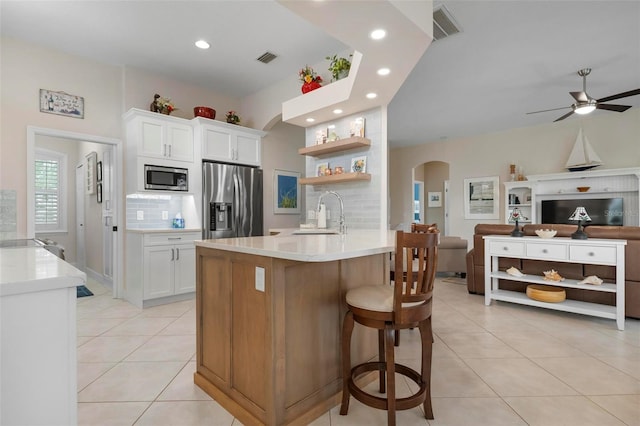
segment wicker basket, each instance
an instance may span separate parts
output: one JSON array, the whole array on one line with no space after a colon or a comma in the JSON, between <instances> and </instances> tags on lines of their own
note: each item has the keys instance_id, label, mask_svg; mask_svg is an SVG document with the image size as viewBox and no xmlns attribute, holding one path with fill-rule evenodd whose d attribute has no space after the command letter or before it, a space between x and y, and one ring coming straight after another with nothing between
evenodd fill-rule
<instances>
[{"instance_id":1,"label":"wicker basket","mask_svg":"<svg viewBox=\"0 0 640 426\"><path fill-rule=\"evenodd\" d=\"M563 288L543 285L532 284L527 286L526 295L531 299L539 301L555 303L564 301L566 298L566 293Z\"/></svg>"}]
</instances>

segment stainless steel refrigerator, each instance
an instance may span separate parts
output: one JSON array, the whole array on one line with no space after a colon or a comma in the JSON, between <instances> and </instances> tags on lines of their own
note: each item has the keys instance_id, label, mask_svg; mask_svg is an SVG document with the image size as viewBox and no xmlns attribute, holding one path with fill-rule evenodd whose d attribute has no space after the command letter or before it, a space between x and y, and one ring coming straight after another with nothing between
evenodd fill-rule
<instances>
[{"instance_id":1,"label":"stainless steel refrigerator","mask_svg":"<svg viewBox=\"0 0 640 426\"><path fill-rule=\"evenodd\" d=\"M263 236L263 171L259 168L203 161L203 239L254 236Z\"/></svg>"}]
</instances>

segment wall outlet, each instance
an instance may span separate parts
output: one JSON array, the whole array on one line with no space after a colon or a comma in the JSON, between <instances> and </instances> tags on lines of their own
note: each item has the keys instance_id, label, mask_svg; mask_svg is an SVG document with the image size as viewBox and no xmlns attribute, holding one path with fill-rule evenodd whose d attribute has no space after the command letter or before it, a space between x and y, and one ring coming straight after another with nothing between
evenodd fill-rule
<instances>
[{"instance_id":1,"label":"wall outlet","mask_svg":"<svg viewBox=\"0 0 640 426\"><path fill-rule=\"evenodd\" d=\"M261 267L256 267L255 270L255 287L257 291L265 292L265 269Z\"/></svg>"},{"instance_id":2,"label":"wall outlet","mask_svg":"<svg viewBox=\"0 0 640 426\"><path fill-rule=\"evenodd\" d=\"M168 211L162 211L162 220L168 220Z\"/></svg>"},{"instance_id":3,"label":"wall outlet","mask_svg":"<svg viewBox=\"0 0 640 426\"><path fill-rule=\"evenodd\" d=\"M136 216L137 220L144 220L144 211L137 211L137 215Z\"/></svg>"}]
</instances>

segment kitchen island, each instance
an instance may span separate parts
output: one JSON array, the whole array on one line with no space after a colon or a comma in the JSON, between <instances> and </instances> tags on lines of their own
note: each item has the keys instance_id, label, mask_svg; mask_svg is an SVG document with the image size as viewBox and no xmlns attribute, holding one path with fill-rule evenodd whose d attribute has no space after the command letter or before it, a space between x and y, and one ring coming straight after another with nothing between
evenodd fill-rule
<instances>
[{"instance_id":1,"label":"kitchen island","mask_svg":"<svg viewBox=\"0 0 640 426\"><path fill-rule=\"evenodd\" d=\"M0 248L0 283L1 345L2 349L0 375L1 380L0 425L72 425L77 423L76 302L76 286L86 284L85 274L40 246L24 247Z\"/></svg>"},{"instance_id":2,"label":"kitchen island","mask_svg":"<svg viewBox=\"0 0 640 426\"><path fill-rule=\"evenodd\" d=\"M271 236L196 241L197 370L193 381L244 424L288 425L308 423L339 403L342 382L341 359L341 334L342 320L346 312L345 293L351 288L364 285L389 283L389 254L395 247L395 231L353 230L345 235L295 235L285 232ZM352 341L352 361L354 365L377 356L377 335L375 331L356 326Z\"/></svg>"}]
</instances>

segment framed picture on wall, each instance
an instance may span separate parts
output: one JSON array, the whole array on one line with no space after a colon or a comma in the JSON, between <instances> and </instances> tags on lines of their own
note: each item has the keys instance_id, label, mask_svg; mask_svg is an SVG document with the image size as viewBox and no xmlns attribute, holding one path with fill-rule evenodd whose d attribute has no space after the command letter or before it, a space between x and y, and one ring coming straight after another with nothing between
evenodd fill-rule
<instances>
[{"instance_id":1,"label":"framed picture on wall","mask_svg":"<svg viewBox=\"0 0 640 426\"><path fill-rule=\"evenodd\" d=\"M279 170L274 170L274 214L299 214L301 210L300 205L300 185L299 181L301 173L295 172Z\"/></svg>"},{"instance_id":2,"label":"framed picture on wall","mask_svg":"<svg viewBox=\"0 0 640 426\"><path fill-rule=\"evenodd\" d=\"M492 177L470 178L464 178L464 201L465 219L499 219L499 176Z\"/></svg>"},{"instance_id":3,"label":"framed picture on wall","mask_svg":"<svg viewBox=\"0 0 640 426\"><path fill-rule=\"evenodd\" d=\"M428 192L428 207L442 207L442 193L440 192Z\"/></svg>"},{"instance_id":4,"label":"framed picture on wall","mask_svg":"<svg viewBox=\"0 0 640 426\"><path fill-rule=\"evenodd\" d=\"M98 183L102 182L102 161L98 161L96 164L96 178Z\"/></svg>"},{"instance_id":5,"label":"framed picture on wall","mask_svg":"<svg viewBox=\"0 0 640 426\"><path fill-rule=\"evenodd\" d=\"M64 92L54 91L44 89L40 89L40 112L66 116L84 119L84 98L79 96L71 95Z\"/></svg>"},{"instance_id":6,"label":"framed picture on wall","mask_svg":"<svg viewBox=\"0 0 640 426\"><path fill-rule=\"evenodd\" d=\"M102 183L98 183L97 186L96 193L97 199L97 203L102 203Z\"/></svg>"}]
</instances>

